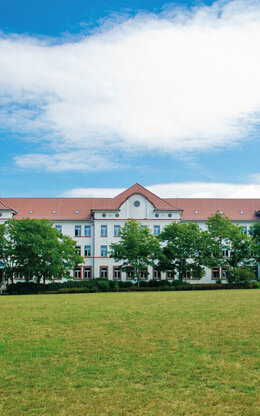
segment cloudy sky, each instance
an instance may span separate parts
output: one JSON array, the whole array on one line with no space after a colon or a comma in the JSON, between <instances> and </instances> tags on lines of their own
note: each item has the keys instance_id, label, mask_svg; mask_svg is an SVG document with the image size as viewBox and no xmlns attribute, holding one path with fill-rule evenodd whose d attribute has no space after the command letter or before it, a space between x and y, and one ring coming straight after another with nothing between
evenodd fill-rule
<instances>
[{"instance_id":1,"label":"cloudy sky","mask_svg":"<svg viewBox=\"0 0 260 416\"><path fill-rule=\"evenodd\" d=\"M177 1L170 3L159 0L56 0L9 0L0 3L0 196L110 196L138 181L161 196L175 197L260 197L260 75L260 0L202 1Z\"/></svg>"}]
</instances>

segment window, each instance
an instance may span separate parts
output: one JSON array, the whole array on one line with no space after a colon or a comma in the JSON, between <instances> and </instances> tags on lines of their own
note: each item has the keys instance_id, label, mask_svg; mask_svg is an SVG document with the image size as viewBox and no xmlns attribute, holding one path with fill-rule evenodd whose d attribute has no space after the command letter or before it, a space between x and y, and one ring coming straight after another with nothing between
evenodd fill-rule
<instances>
[{"instance_id":1,"label":"window","mask_svg":"<svg viewBox=\"0 0 260 416\"><path fill-rule=\"evenodd\" d=\"M120 235L120 231L121 229L120 225L114 225L114 236L119 236Z\"/></svg>"},{"instance_id":2,"label":"window","mask_svg":"<svg viewBox=\"0 0 260 416\"><path fill-rule=\"evenodd\" d=\"M185 275L184 278L186 280L192 279L191 278L191 271L189 270L187 270Z\"/></svg>"},{"instance_id":3,"label":"window","mask_svg":"<svg viewBox=\"0 0 260 416\"><path fill-rule=\"evenodd\" d=\"M100 269L100 278L103 279L108 279L108 267L106 266L101 266Z\"/></svg>"},{"instance_id":4,"label":"window","mask_svg":"<svg viewBox=\"0 0 260 416\"><path fill-rule=\"evenodd\" d=\"M147 227L146 225L141 225L141 227L144 231Z\"/></svg>"},{"instance_id":5,"label":"window","mask_svg":"<svg viewBox=\"0 0 260 416\"><path fill-rule=\"evenodd\" d=\"M89 225L85 225L84 230L84 235L88 237L92 236L91 235L91 226Z\"/></svg>"},{"instance_id":6,"label":"window","mask_svg":"<svg viewBox=\"0 0 260 416\"><path fill-rule=\"evenodd\" d=\"M106 245L102 245L101 248L101 256L103 257L107 257L107 246Z\"/></svg>"},{"instance_id":7,"label":"window","mask_svg":"<svg viewBox=\"0 0 260 416\"><path fill-rule=\"evenodd\" d=\"M160 234L160 226L158 225L154 225L154 235L156 236Z\"/></svg>"},{"instance_id":8,"label":"window","mask_svg":"<svg viewBox=\"0 0 260 416\"><path fill-rule=\"evenodd\" d=\"M146 269L147 270L143 270L140 274L140 279L142 280L146 280L148 277L148 270Z\"/></svg>"},{"instance_id":9,"label":"window","mask_svg":"<svg viewBox=\"0 0 260 416\"><path fill-rule=\"evenodd\" d=\"M75 246L75 250L77 254L81 255L81 246Z\"/></svg>"},{"instance_id":10,"label":"window","mask_svg":"<svg viewBox=\"0 0 260 416\"><path fill-rule=\"evenodd\" d=\"M74 271L74 279L81 279L81 269L79 268L75 268Z\"/></svg>"},{"instance_id":11,"label":"window","mask_svg":"<svg viewBox=\"0 0 260 416\"><path fill-rule=\"evenodd\" d=\"M91 267L87 266L88 267L84 267L84 279L91 279Z\"/></svg>"},{"instance_id":12,"label":"window","mask_svg":"<svg viewBox=\"0 0 260 416\"><path fill-rule=\"evenodd\" d=\"M153 279L160 280L161 278L161 272L159 270L155 269L153 269Z\"/></svg>"},{"instance_id":13,"label":"window","mask_svg":"<svg viewBox=\"0 0 260 416\"><path fill-rule=\"evenodd\" d=\"M167 270L166 275L166 279L174 279L174 270Z\"/></svg>"},{"instance_id":14,"label":"window","mask_svg":"<svg viewBox=\"0 0 260 416\"><path fill-rule=\"evenodd\" d=\"M81 225L76 225L75 228L75 236L81 236Z\"/></svg>"},{"instance_id":15,"label":"window","mask_svg":"<svg viewBox=\"0 0 260 416\"><path fill-rule=\"evenodd\" d=\"M135 207L139 207L140 205L140 201L136 200L135 202L134 200L134 205Z\"/></svg>"},{"instance_id":16,"label":"window","mask_svg":"<svg viewBox=\"0 0 260 416\"><path fill-rule=\"evenodd\" d=\"M127 280L131 280L134 279L134 270L129 270L126 274L126 278Z\"/></svg>"},{"instance_id":17,"label":"window","mask_svg":"<svg viewBox=\"0 0 260 416\"><path fill-rule=\"evenodd\" d=\"M247 226L244 226L243 228L242 226L241 233L246 234L247 234Z\"/></svg>"},{"instance_id":18,"label":"window","mask_svg":"<svg viewBox=\"0 0 260 416\"><path fill-rule=\"evenodd\" d=\"M56 214L56 210L53 210L52 213L55 214Z\"/></svg>"},{"instance_id":19,"label":"window","mask_svg":"<svg viewBox=\"0 0 260 416\"><path fill-rule=\"evenodd\" d=\"M212 279L214 280L218 280L220 277L220 268L218 267L216 267L212 269Z\"/></svg>"},{"instance_id":20,"label":"window","mask_svg":"<svg viewBox=\"0 0 260 416\"><path fill-rule=\"evenodd\" d=\"M227 277L227 269L226 268L222 268L222 279L226 279Z\"/></svg>"},{"instance_id":21,"label":"window","mask_svg":"<svg viewBox=\"0 0 260 416\"><path fill-rule=\"evenodd\" d=\"M85 245L84 248L84 256L86 257L90 257L91 255L91 246L89 245Z\"/></svg>"},{"instance_id":22,"label":"window","mask_svg":"<svg viewBox=\"0 0 260 416\"><path fill-rule=\"evenodd\" d=\"M113 270L113 279L116 280L121 280L121 271L119 267L114 267Z\"/></svg>"},{"instance_id":23,"label":"window","mask_svg":"<svg viewBox=\"0 0 260 416\"><path fill-rule=\"evenodd\" d=\"M223 247L222 251L223 253L223 257L230 257L229 254L230 254L228 248L227 247Z\"/></svg>"},{"instance_id":24,"label":"window","mask_svg":"<svg viewBox=\"0 0 260 416\"><path fill-rule=\"evenodd\" d=\"M14 274L14 278L17 280L23 280L24 278L19 272L15 272Z\"/></svg>"},{"instance_id":25,"label":"window","mask_svg":"<svg viewBox=\"0 0 260 416\"><path fill-rule=\"evenodd\" d=\"M107 225L101 225L101 236L107 236Z\"/></svg>"},{"instance_id":26,"label":"window","mask_svg":"<svg viewBox=\"0 0 260 416\"><path fill-rule=\"evenodd\" d=\"M55 225L55 227L61 234L62 232L62 225Z\"/></svg>"},{"instance_id":27,"label":"window","mask_svg":"<svg viewBox=\"0 0 260 416\"><path fill-rule=\"evenodd\" d=\"M254 226L250 226L249 229L249 234L251 237L254 233Z\"/></svg>"}]
</instances>

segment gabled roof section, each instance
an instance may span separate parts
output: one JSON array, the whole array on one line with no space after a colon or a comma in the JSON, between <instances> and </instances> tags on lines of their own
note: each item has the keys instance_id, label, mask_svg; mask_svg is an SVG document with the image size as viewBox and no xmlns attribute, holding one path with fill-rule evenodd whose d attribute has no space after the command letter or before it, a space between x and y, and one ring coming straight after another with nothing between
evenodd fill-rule
<instances>
[{"instance_id":1,"label":"gabled roof section","mask_svg":"<svg viewBox=\"0 0 260 416\"><path fill-rule=\"evenodd\" d=\"M7 205L7 204L4 199L0 198L0 210L6 210L10 211L15 212L15 210Z\"/></svg>"},{"instance_id":2,"label":"gabled roof section","mask_svg":"<svg viewBox=\"0 0 260 416\"><path fill-rule=\"evenodd\" d=\"M130 197L134 194L141 194L153 205L156 210L167 210L167 211L171 210L182 211L182 209L177 208L170 203L154 194L142 186L140 184L136 183L115 197L110 199L107 203L101 206L96 210L118 210L123 203Z\"/></svg>"}]
</instances>

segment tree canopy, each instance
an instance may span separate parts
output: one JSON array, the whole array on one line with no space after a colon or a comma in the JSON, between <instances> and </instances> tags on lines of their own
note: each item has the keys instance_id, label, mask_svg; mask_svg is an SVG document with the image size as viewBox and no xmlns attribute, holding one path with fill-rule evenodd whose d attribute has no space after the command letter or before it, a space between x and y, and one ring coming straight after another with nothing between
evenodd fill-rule
<instances>
[{"instance_id":1,"label":"tree canopy","mask_svg":"<svg viewBox=\"0 0 260 416\"><path fill-rule=\"evenodd\" d=\"M169 270L175 270L178 274L178 278L181 280L190 275L190 277L201 278L205 274L204 267L214 265L214 260L213 253L216 251L217 247L216 243L210 237L209 233L201 230L197 224L191 223L171 223L165 227L163 231L160 233L159 238L162 244L161 251L159 258L159 268L164 271Z\"/></svg>"},{"instance_id":2,"label":"tree canopy","mask_svg":"<svg viewBox=\"0 0 260 416\"><path fill-rule=\"evenodd\" d=\"M38 283L43 279L43 281L53 278L70 277L70 272L79 264L83 262L82 258L75 250L75 241L59 232L50 221L44 219L40 220L32 219L25 219L17 220L13 219L6 222L0 229L0 263L3 267L3 276L5 279L9 278L13 281L14 276L19 273L27 281L35 278Z\"/></svg>"},{"instance_id":3,"label":"tree canopy","mask_svg":"<svg viewBox=\"0 0 260 416\"><path fill-rule=\"evenodd\" d=\"M142 273L147 273L147 266L149 265L154 266L156 258L158 257L159 247L159 240L149 231L148 227L143 227L140 223L133 219L129 219L125 224L120 233L120 242L111 244L112 251L110 257L114 258L116 262L120 261L123 263L119 267L128 273L133 273L134 277L139 281Z\"/></svg>"},{"instance_id":4,"label":"tree canopy","mask_svg":"<svg viewBox=\"0 0 260 416\"><path fill-rule=\"evenodd\" d=\"M216 261L218 265L230 268L235 268L242 264L251 264L254 255L253 252L253 247L251 239L243 231L243 227L232 223L230 219L222 214L218 212L216 214L208 218L207 227L212 239L214 239L218 246L218 249L215 254ZM227 250L228 254L227 256L223 256L223 247Z\"/></svg>"}]
</instances>

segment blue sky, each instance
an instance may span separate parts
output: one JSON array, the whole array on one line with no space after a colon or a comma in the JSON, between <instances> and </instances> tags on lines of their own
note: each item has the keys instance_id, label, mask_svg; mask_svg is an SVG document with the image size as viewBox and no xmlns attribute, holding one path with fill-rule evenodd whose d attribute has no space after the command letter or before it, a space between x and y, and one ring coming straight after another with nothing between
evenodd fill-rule
<instances>
[{"instance_id":1,"label":"blue sky","mask_svg":"<svg viewBox=\"0 0 260 416\"><path fill-rule=\"evenodd\" d=\"M66 0L5 0L0 3L0 136L0 195L4 197L17 196L107 196L138 182L162 196L183 197L260 197L259 137L260 125L260 50L260 2L255 0L207 1L194 2L180 1L169 3L159 0L106 1Z\"/></svg>"}]
</instances>

